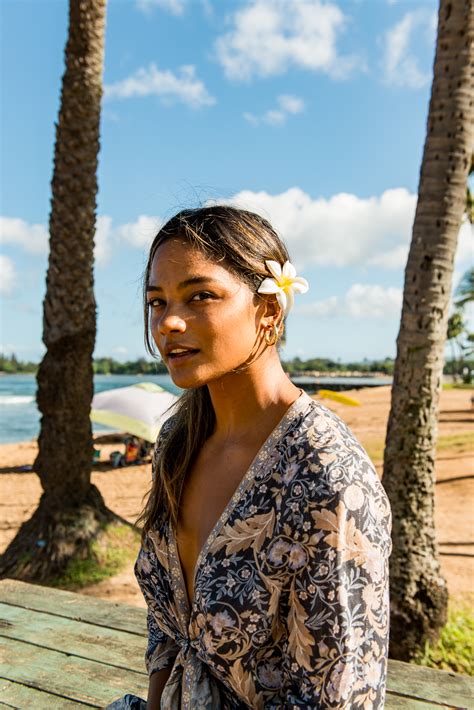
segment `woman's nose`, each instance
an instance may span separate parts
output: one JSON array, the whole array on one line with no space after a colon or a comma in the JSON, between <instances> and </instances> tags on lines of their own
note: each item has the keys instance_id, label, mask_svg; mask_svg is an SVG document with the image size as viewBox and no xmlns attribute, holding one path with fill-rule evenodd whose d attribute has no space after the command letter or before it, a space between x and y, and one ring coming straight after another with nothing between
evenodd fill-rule
<instances>
[{"instance_id":1,"label":"woman's nose","mask_svg":"<svg viewBox=\"0 0 474 710\"><path fill-rule=\"evenodd\" d=\"M159 325L159 330L161 334L165 335L171 332L177 332L184 333L186 329L186 321L177 314L169 313L165 313L160 320Z\"/></svg>"}]
</instances>

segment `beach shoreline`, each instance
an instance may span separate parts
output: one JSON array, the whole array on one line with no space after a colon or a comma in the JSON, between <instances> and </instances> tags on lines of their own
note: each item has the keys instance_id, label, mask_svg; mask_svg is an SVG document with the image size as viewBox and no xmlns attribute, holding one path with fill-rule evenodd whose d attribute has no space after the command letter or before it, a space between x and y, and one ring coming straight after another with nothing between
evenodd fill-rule
<instances>
[{"instance_id":1,"label":"beach shoreline","mask_svg":"<svg viewBox=\"0 0 474 710\"><path fill-rule=\"evenodd\" d=\"M439 422L440 447L437 458L436 514L437 538L440 545L442 570L447 580L451 598L474 602L474 525L471 512L474 484L472 446L470 451L459 443L468 437L474 438L474 414L471 408L471 390L444 390L441 395L441 408ZM4 550L22 523L30 517L38 504L41 493L41 486L37 474L19 469L33 464L37 450L36 440L0 445L0 497L2 513L0 527L0 552ZM108 460L110 452L121 448L115 443L101 445L101 460L92 473L92 481L100 490L108 507L133 524L141 510L151 483L151 464L113 469ZM344 392L361 402L361 407L351 407L329 400L322 400L325 405L341 416L372 455L378 474L382 474L382 462L380 456L390 404L390 386ZM144 601L130 566L118 575L78 591L100 598L145 607Z\"/></svg>"}]
</instances>

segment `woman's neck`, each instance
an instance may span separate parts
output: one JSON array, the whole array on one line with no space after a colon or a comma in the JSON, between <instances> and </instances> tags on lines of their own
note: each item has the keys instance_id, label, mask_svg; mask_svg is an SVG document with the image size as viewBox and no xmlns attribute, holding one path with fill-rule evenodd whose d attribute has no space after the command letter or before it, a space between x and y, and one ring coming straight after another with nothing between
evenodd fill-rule
<instances>
[{"instance_id":1,"label":"woman's neck","mask_svg":"<svg viewBox=\"0 0 474 710\"><path fill-rule=\"evenodd\" d=\"M276 425L290 405L298 398L300 391L291 381L283 370L278 356L276 355L255 363L242 372L229 374L208 384L209 391L216 418L216 425L212 439L224 442L237 442L245 436L260 438L260 431Z\"/></svg>"}]
</instances>

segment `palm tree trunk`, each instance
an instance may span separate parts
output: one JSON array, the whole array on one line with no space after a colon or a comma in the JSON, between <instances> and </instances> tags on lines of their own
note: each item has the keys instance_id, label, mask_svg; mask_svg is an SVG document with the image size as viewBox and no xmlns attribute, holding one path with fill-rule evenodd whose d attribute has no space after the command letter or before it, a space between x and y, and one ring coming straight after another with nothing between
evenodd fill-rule
<instances>
[{"instance_id":1,"label":"palm tree trunk","mask_svg":"<svg viewBox=\"0 0 474 710\"><path fill-rule=\"evenodd\" d=\"M34 468L39 475L44 492L39 507L31 519L24 524L2 558L0 574L36 580L47 579L62 571L71 557L85 555L90 539L96 536L106 521L115 517L107 510L100 494L90 481L93 452L90 412L93 389L92 357L96 331L96 310L93 287L93 252L96 214L97 171L102 83L106 0L70 0L68 37L65 53L66 67L62 82L61 104L56 133L50 226L50 250L43 318L43 338L47 351L39 368L37 402L42 415L38 454Z\"/></svg>"},{"instance_id":2,"label":"palm tree trunk","mask_svg":"<svg viewBox=\"0 0 474 710\"><path fill-rule=\"evenodd\" d=\"M391 657L408 660L429 639L434 639L446 618L447 588L438 563L434 521L434 493L438 406L452 282L453 263L465 201L467 178L471 155L474 123L472 73L474 22L471 0L440 0L438 34L426 138L420 177L419 192L410 250L406 267L402 315L398 339L391 408L387 432L383 481L391 502L393 515L393 551L391 561Z\"/></svg>"}]
</instances>

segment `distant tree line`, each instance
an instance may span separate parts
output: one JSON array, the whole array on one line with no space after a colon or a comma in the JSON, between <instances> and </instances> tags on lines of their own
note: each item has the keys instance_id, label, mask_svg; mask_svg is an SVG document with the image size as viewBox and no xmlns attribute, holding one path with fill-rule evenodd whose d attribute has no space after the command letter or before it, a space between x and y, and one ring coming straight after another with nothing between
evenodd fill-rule
<instances>
[{"instance_id":1,"label":"distant tree line","mask_svg":"<svg viewBox=\"0 0 474 710\"><path fill-rule=\"evenodd\" d=\"M394 360L388 357L382 360L368 360L343 362L328 358L313 358L306 360L297 357L283 362L284 370L292 375L307 372L321 372L325 373L346 372L357 372L369 374L381 373L389 376L393 374ZM167 367L161 362L148 360L141 358L132 361L120 362L108 357L94 359L93 364L94 373L104 375L146 375L167 374ZM13 354L7 356L0 353L0 372L7 374L36 374L39 364L29 361L22 362ZM444 368L444 374L453 375L459 374L459 363L458 359L446 360ZM474 359L470 358L461 361L465 372L463 376L464 381L471 381L466 374L474 371Z\"/></svg>"},{"instance_id":2,"label":"distant tree line","mask_svg":"<svg viewBox=\"0 0 474 710\"><path fill-rule=\"evenodd\" d=\"M146 375L167 374L167 368L161 361L149 361L144 358L140 358L133 361L119 362L110 357L94 359L93 366L95 374L125 374L129 375L142 374Z\"/></svg>"},{"instance_id":3,"label":"distant tree line","mask_svg":"<svg viewBox=\"0 0 474 710\"><path fill-rule=\"evenodd\" d=\"M286 372L290 374L297 374L303 372L315 371L322 372L346 372L381 373L389 375L393 374L394 360L391 358L386 358L382 360L373 360L365 359L360 362L352 361L344 363L339 360L327 358L313 358L306 360L296 357L291 360L284 361L283 366Z\"/></svg>"},{"instance_id":4,"label":"distant tree line","mask_svg":"<svg viewBox=\"0 0 474 710\"><path fill-rule=\"evenodd\" d=\"M7 356L0 353L0 372L8 374L20 374L24 373L31 374L35 374L38 368L38 364L28 361L25 362L18 360L15 354Z\"/></svg>"}]
</instances>

